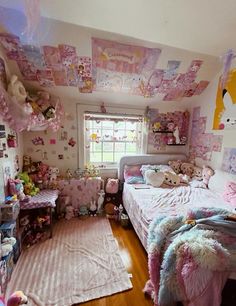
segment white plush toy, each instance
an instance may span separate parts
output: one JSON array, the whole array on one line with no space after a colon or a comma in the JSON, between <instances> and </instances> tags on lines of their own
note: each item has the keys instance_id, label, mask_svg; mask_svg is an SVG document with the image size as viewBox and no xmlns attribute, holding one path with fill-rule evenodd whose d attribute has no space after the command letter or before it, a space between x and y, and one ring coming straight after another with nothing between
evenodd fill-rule
<instances>
[{"instance_id":1,"label":"white plush toy","mask_svg":"<svg viewBox=\"0 0 236 306\"><path fill-rule=\"evenodd\" d=\"M102 190L98 193L99 197L97 202L98 208L97 206L97 210L99 213L101 209L104 202L104 198L105 194L104 190Z\"/></svg>"},{"instance_id":2,"label":"white plush toy","mask_svg":"<svg viewBox=\"0 0 236 306\"><path fill-rule=\"evenodd\" d=\"M95 200L91 200L89 210L89 215L92 216L96 216L97 210L96 201Z\"/></svg>"},{"instance_id":3,"label":"white plush toy","mask_svg":"<svg viewBox=\"0 0 236 306\"><path fill-rule=\"evenodd\" d=\"M164 181L165 177L164 172L162 172L155 170L147 170L145 173L145 178L146 184L151 185L154 187L160 187Z\"/></svg>"},{"instance_id":4,"label":"white plush toy","mask_svg":"<svg viewBox=\"0 0 236 306\"><path fill-rule=\"evenodd\" d=\"M170 172L165 172L165 182L164 180L165 184L166 184L170 186L176 186L180 185L180 177L176 174L174 174Z\"/></svg>"},{"instance_id":5,"label":"white plush toy","mask_svg":"<svg viewBox=\"0 0 236 306\"><path fill-rule=\"evenodd\" d=\"M16 239L13 237L9 237L11 238L4 238L1 244L1 249L2 257L6 256L11 252L13 251L13 247L16 242Z\"/></svg>"},{"instance_id":6,"label":"white plush toy","mask_svg":"<svg viewBox=\"0 0 236 306\"><path fill-rule=\"evenodd\" d=\"M179 130L178 126L176 126L174 132L173 131L173 135L175 138L175 142L176 144L180 144Z\"/></svg>"},{"instance_id":7,"label":"white plush toy","mask_svg":"<svg viewBox=\"0 0 236 306\"><path fill-rule=\"evenodd\" d=\"M30 104L26 102L27 93L24 86L23 86L22 82L19 81L17 76L13 74L8 85L8 90L7 90L10 96L14 97L19 105L20 105L25 113L30 114L34 111L33 110Z\"/></svg>"}]
</instances>

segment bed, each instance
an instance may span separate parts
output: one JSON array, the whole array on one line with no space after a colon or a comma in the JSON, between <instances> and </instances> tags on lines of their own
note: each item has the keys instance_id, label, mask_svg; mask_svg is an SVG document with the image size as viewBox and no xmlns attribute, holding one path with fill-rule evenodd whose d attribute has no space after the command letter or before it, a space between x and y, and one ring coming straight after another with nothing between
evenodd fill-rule
<instances>
[{"instance_id":1,"label":"bed","mask_svg":"<svg viewBox=\"0 0 236 306\"><path fill-rule=\"evenodd\" d=\"M148 238L149 227L157 217L167 217L171 216L176 217L180 215L185 215L190 209L197 208L212 211L212 208L221 210L223 209L232 212L233 210L231 205L224 201L220 193L218 192L229 178L236 181L235 177L229 177L225 172L225 176L220 174L221 181L216 185L214 190L193 187L188 185L186 186L179 186L176 188L156 188L142 184L128 184L124 182L124 169L125 165L141 165L150 164L152 165L167 164L169 160L178 160L185 161L187 157L183 154L158 154L154 155L144 155L126 156L121 158L119 168L118 175L121 182L123 182L123 205L128 214L133 227L143 246L148 253L149 275L153 259L155 262L157 258L151 259L147 244ZM236 273L231 273L226 276L235 279L236 279ZM153 294L155 288L153 289L153 281L151 291L146 290L144 292ZM235 271L235 269L230 269L230 271ZM150 280L146 284L145 289L147 285ZM159 288L155 290L158 292ZM234 256L236 258L236 252Z\"/></svg>"}]
</instances>

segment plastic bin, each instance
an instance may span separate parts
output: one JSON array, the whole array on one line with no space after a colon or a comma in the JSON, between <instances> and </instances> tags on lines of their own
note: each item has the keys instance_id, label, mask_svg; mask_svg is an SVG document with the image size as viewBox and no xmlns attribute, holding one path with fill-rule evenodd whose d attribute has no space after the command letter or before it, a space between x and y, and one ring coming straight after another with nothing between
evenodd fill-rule
<instances>
[{"instance_id":1,"label":"plastic bin","mask_svg":"<svg viewBox=\"0 0 236 306\"><path fill-rule=\"evenodd\" d=\"M0 205L1 213L1 221L3 222L7 221L16 220L19 214L20 209L20 205L18 201L10 204L2 204Z\"/></svg>"}]
</instances>

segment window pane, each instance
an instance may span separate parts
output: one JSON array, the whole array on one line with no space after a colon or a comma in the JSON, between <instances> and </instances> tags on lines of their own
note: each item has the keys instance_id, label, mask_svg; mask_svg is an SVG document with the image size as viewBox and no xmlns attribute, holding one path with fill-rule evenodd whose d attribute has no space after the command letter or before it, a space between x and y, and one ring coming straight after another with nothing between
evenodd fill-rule
<instances>
[{"instance_id":1,"label":"window pane","mask_svg":"<svg viewBox=\"0 0 236 306\"><path fill-rule=\"evenodd\" d=\"M135 153L136 153L136 143L127 143L126 146L126 152Z\"/></svg>"},{"instance_id":2,"label":"window pane","mask_svg":"<svg viewBox=\"0 0 236 306\"><path fill-rule=\"evenodd\" d=\"M128 130L126 134L127 136L126 140L133 141L135 140L133 139L137 136L136 135L135 131L131 130L133 131Z\"/></svg>"},{"instance_id":3,"label":"window pane","mask_svg":"<svg viewBox=\"0 0 236 306\"><path fill-rule=\"evenodd\" d=\"M103 130L102 133L102 139L105 140L112 140L113 134L113 130Z\"/></svg>"},{"instance_id":4,"label":"window pane","mask_svg":"<svg viewBox=\"0 0 236 306\"><path fill-rule=\"evenodd\" d=\"M117 140L125 140L125 131L123 130L119 130L114 134Z\"/></svg>"},{"instance_id":5,"label":"window pane","mask_svg":"<svg viewBox=\"0 0 236 306\"><path fill-rule=\"evenodd\" d=\"M90 152L90 161L93 162L101 162L102 160L102 154L100 153L94 152Z\"/></svg>"},{"instance_id":6,"label":"window pane","mask_svg":"<svg viewBox=\"0 0 236 306\"><path fill-rule=\"evenodd\" d=\"M102 127L105 128L113 129L113 121L109 121L111 120L107 121L103 121L102 123Z\"/></svg>"},{"instance_id":7,"label":"window pane","mask_svg":"<svg viewBox=\"0 0 236 306\"><path fill-rule=\"evenodd\" d=\"M125 143L117 143L116 141L115 146L115 147L114 151L117 152L125 152Z\"/></svg>"},{"instance_id":8,"label":"window pane","mask_svg":"<svg viewBox=\"0 0 236 306\"><path fill-rule=\"evenodd\" d=\"M103 162L113 162L113 152L103 152Z\"/></svg>"},{"instance_id":9,"label":"window pane","mask_svg":"<svg viewBox=\"0 0 236 306\"><path fill-rule=\"evenodd\" d=\"M93 121L93 127L96 129L100 129L101 127L101 121L95 120L97 121Z\"/></svg>"},{"instance_id":10,"label":"window pane","mask_svg":"<svg viewBox=\"0 0 236 306\"><path fill-rule=\"evenodd\" d=\"M102 146L101 142L99 143L93 142L93 150L91 151L102 151Z\"/></svg>"},{"instance_id":11,"label":"window pane","mask_svg":"<svg viewBox=\"0 0 236 306\"><path fill-rule=\"evenodd\" d=\"M127 121L126 124L126 129L129 130L136 129L136 122L131 122Z\"/></svg>"},{"instance_id":12,"label":"window pane","mask_svg":"<svg viewBox=\"0 0 236 306\"><path fill-rule=\"evenodd\" d=\"M116 123L115 121L114 128L115 129L125 129L125 122L123 121L117 121Z\"/></svg>"},{"instance_id":13,"label":"window pane","mask_svg":"<svg viewBox=\"0 0 236 306\"><path fill-rule=\"evenodd\" d=\"M125 155L127 155L123 152L118 152L120 153L115 153L115 162L119 162L120 158Z\"/></svg>"},{"instance_id":14,"label":"window pane","mask_svg":"<svg viewBox=\"0 0 236 306\"><path fill-rule=\"evenodd\" d=\"M113 152L113 142L103 142L103 151L106 151Z\"/></svg>"}]
</instances>

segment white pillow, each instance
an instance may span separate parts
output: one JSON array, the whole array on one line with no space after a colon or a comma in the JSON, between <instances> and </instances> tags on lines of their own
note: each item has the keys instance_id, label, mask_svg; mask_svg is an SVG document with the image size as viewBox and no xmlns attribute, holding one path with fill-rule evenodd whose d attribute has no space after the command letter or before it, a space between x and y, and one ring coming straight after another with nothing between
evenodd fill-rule
<instances>
[{"instance_id":1,"label":"white pillow","mask_svg":"<svg viewBox=\"0 0 236 306\"><path fill-rule=\"evenodd\" d=\"M211 176L208 184L208 188L211 190L222 194L224 190L225 186L225 185L228 181L232 181L236 183L236 175L231 174L223 171L221 170L215 170L215 172L213 176L212 177Z\"/></svg>"},{"instance_id":2,"label":"white pillow","mask_svg":"<svg viewBox=\"0 0 236 306\"><path fill-rule=\"evenodd\" d=\"M149 165L142 165L140 169L141 172L144 178L145 178L145 172L148 170L153 170L157 169L162 172L172 172L173 174L173 169L168 165L156 164L158 165L153 165L147 164Z\"/></svg>"}]
</instances>

